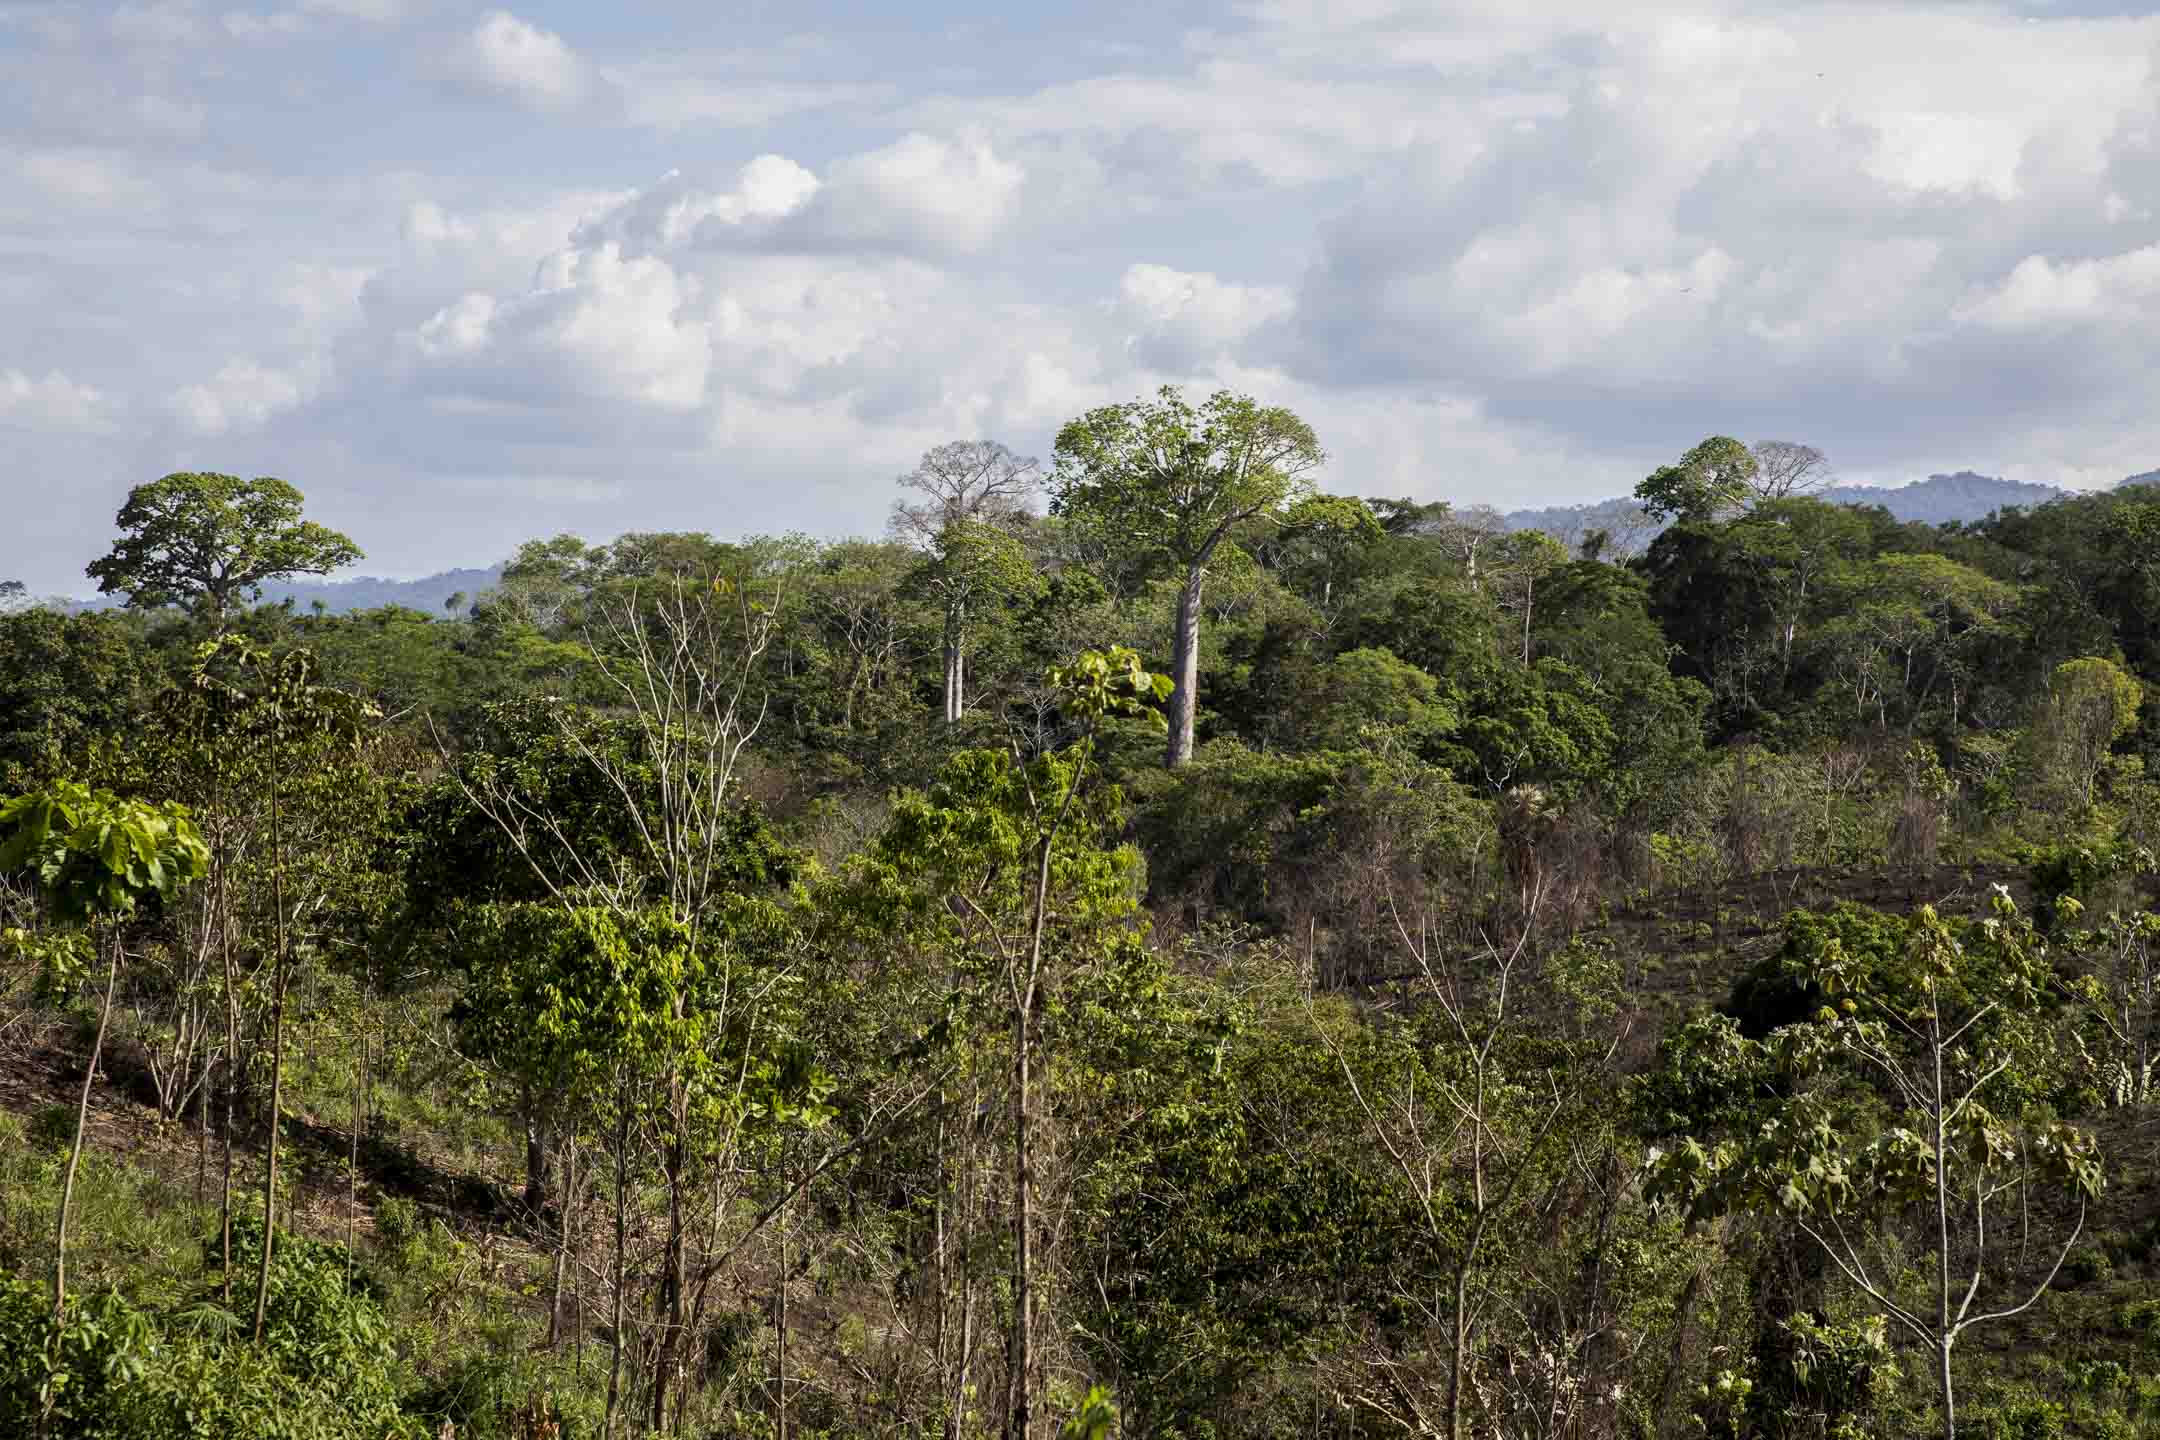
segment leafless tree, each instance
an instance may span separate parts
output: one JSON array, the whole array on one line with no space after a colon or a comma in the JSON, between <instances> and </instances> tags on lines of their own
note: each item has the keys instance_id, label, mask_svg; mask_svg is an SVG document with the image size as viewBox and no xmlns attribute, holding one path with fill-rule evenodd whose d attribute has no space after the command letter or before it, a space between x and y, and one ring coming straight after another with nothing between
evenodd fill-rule
<instances>
[{"instance_id":1,"label":"leafless tree","mask_svg":"<svg viewBox=\"0 0 2160 1440\"><path fill-rule=\"evenodd\" d=\"M1013 537L1031 514L1029 500L1042 486L1038 460L1017 455L1002 444L988 440L951 442L925 452L916 469L898 478L897 485L921 492L927 499L895 501L890 522L891 534L933 555L930 585L943 610L944 720L956 724L966 710L966 655L971 605L1000 591L1013 588L1027 569L1025 556Z\"/></svg>"},{"instance_id":2,"label":"leafless tree","mask_svg":"<svg viewBox=\"0 0 2160 1440\"><path fill-rule=\"evenodd\" d=\"M1760 442L1751 448L1758 467L1748 483L1757 503L1767 503L1807 493L1825 485L1835 477L1824 454L1814 447L1796 442L1772 440Z\"/></svg>"},{"instance_id":3,"label":"leafless tree","mask_svg":"<svg viewBox=\"0 0 2160 1440\"><path fill-rule=\"evenodd\" d=\"M1021 456L995 440L953 441L925 451L915 469L896 478L896 485L922 493L924 500L901 499L894 503L889 528L894 537L924 547L932 545L947 525L959 521L995 522L1016 519L1029 513L1030 501L1042 486L1039 460Z\"/></svg>"},{"instance_id":4,"label":"leafless tree","mask_svg":"<svg viewBox=\"0 0 2160 1440\"><path fill-rule=\"evenodd\" d=\"M1434 522L1429 533L1450 554L1462 562L1472 589L1480 588L1479 555L1485 548L1508 533L1507 523L1503 515L1491 505L1477 505L1458 510L1451 510Z\"/></svg>"}]
</instances>

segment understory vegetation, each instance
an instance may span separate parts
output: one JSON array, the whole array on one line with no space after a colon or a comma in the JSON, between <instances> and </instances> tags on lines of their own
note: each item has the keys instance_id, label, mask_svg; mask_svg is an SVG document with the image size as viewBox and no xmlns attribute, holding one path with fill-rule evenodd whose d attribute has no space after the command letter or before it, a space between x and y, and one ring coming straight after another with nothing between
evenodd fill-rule
<instances>
[{"instance_id":1,"label":"understory vegetation","mask_svg":"<svg viewBox=\"0 0 2160 1440\"><path fill-rule=\"evenodd\" d=\"M1806 447L1709 440L1642 482L1648 546L1503 530L1487 512L1319 492L1320 442L1288 411L1172 392L1076 418L1047 468L983 441L941 446L902 480L885 540L653 533L524 543L495 587L438 614L254 606L263 581L344 566L358 553L281 482L184 473L137 488L94 575L124 610L0 612L0 1434L48 1437L1206 1437L2092 1437L2160 1436L2160 703L2160 489L2123 489L1938 528L1808 498L1828 472Z\"/></svg>"}]
</instances>

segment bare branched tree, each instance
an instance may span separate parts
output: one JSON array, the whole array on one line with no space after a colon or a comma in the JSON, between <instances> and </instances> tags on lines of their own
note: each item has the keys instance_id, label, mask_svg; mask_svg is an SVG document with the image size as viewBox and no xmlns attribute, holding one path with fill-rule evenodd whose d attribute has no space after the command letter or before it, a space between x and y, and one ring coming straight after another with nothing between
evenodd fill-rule
<instances>
[{"instance_id":1,"label":"bare branched tree","mask_svg":"<svg viewBox=\"0 0 2160 1440\"><path fill-rule=\"evenodd\" d=\"M920 492L925 499L895 501L889 525L893 537L928 548L952 522L1006 522L1029 514L1031 499L1042 489L1039 460L1019 455L997 441L953 441L926 451L915 469L897 478L896 485Z\"/></svg>"},{"instance_id":2,"label":"bare branched tree","mask_svg":"<svg viewBox=\"0 0 2160 1440\"><path fill-rule=\"evenodd\" d=\"M966 657L971 609L999 595L1026 588L1033 571L1015 537L1031 513L1029 499L1041 489L1040 463L993 441L956 441L926 451L916 469L898 478L897 485L921 492L926 499L895 501L889 526L894 536L929 552L928 583L943 612L944 718L948 724L959 722L966 710Z\"/></svg>"},{"instance_id":3,"label":"bare branched tree","mask_svg":"<svg viewBox=\"0 0 2160 1440\"><path fill-rule=\"evenodd\" d=\"M1835 476L1823 452L1811 446L1794 442L1773 440L1756 443L1751 449L1757 463L1756 471L1748 482L1756 503L1772 502L1811 492L1829 483Z\"/></svg>"}]
</instances>

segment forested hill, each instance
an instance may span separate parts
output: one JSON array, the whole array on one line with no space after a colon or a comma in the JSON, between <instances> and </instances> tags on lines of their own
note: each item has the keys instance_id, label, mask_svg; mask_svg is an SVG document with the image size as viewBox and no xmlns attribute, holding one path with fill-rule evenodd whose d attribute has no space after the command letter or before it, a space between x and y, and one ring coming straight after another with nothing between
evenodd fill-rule
<instances>
[{"instance_id":1,"label":"forested hill","mask_svg":"<svg viewBox=\"0 0 2160 1440\"><path fill-rule=\"evenodd\" d=\"M272 579L262 585L261 601L270 605L290 601L297 610L308 613L319 603L327 614L340 615L392 605L429 613L439 613L455 598L468 603L499 582L503 567L498 564L483 568L460 568L413 579L402 580L368 576L321 580L299 579ZM97 609L118 608L125 598L114 596L83 602L82 608Z\"/></svg>"},{"instance_id":2,"label":"forested hill","mask_svg":"<svg viewBox=\"0 0 2160 1440\"><path fill-rule=\"evenodd\" d=\"M1968 471L1935 475L1902 487L1834 486L1820 493L1830 503L1884 506L1897 520L1935 525L1954 523L1973 524L2008 506L2031 507L2067 497L2075 492L2042 484L2005 480Z\"/></svg>"},{"instance_id":3,"label":"forested hill","mask_svg":"<svg viewBox=\"0 0 2160 1440\"><path fill-rule=\"evenodd\" d=\"M406 581L365 576L321 581L290 580L267 582L263 599L274 604L290 598L298 609L308 610L319 600L329 613L341 614L393 605L430 612L441 612L452 599L473 600L500 580L502 566L498 564L483 568L459 568Z\"/></svg>"},{"instance_id":4,"label":"forested hill","mask_svg":"<svg viewBox=\"0 0 2160 1440\"><path fill-rule=\"evenodd\" d=\"M1841 485L1817 491L1817 497L1830 503L1885 507L1897 520L1930 524L1975 523L2008 506L2032 507L2078 493L2048 485L2006 480L1967 470L1892 487ZM1580 505L1525 508L1505 513L1504 519L1511 530L1540 530L1550 534L1578 537L1600 528L1609 532L1624 553L1645 546L1657 527L1644 524L1631 497L1616 497ZM2123 486L2153 482L2160 471L2123 479Z\"/></svg>"}]
</instances>

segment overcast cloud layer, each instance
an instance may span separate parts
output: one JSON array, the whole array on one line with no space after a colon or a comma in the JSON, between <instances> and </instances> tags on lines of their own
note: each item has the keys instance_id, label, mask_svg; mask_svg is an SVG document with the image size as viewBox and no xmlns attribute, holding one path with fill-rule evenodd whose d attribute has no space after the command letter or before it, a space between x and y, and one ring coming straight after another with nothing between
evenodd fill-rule
<instances>
[{"instance_id":1,"label":"overcast cloud layer","mask_svg":"<svg viewBox=\"0 0 2160 1440\"><path fill-rule=\"evenodd\" d=\"M287 9L162 0L118 6L0 0L0 573L76 593L128 486L180 468L285 476L385 574L497 560L528 535L649 528L875 533L899 473L932 443L984 435L1041 454L1064 418L1167 382L1234 387L1300 410L1330 448L1329 489L1521 506L1610 496L1709 432L1817 443L1847 479L1891 483L1960 466L2058 484L2099 484L2160 464L2160 158L2155 151L2160 18L2095 5L1630 3L1362 0L864 6L860 3L464 6L427 0L303 0Z\"/></svg>"}]
</instances>

